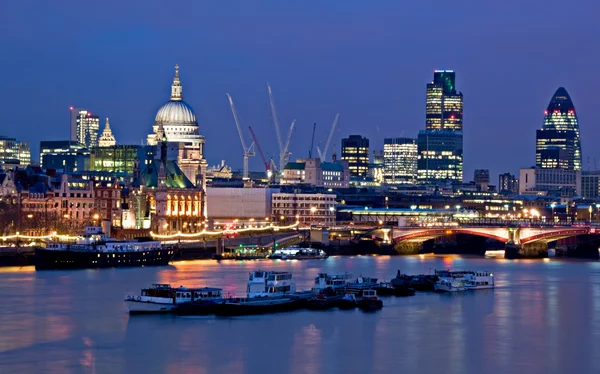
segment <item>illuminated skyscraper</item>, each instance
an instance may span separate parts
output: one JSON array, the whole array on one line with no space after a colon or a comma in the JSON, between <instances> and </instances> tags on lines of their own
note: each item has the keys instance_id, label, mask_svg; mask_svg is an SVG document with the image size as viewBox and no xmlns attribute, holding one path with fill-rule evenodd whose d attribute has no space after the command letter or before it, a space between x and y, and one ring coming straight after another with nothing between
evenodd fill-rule
<instances>
[{"instance_id":1,"label":"illuminated skyscraper","mask_svg":"<svg viewBox=\"0 0 600 374\"><path fill-rule=\"evenodd\" d=\"M455 182L462 183L463 157L463 94L456 91L455 80L455 72L450 70L435 70L433 82L427 84L426 99L426 129L419 132L417 141L418 149L418 179L420 183Z\"/></svg>"},{"instance_id":2,"label":"illuminated skyscraper","mask_svg":"<svg viewBox=\"0 0 600 374\"><path fill-rule=\"evenodd\" d=\"M536 131L536 167L541 168L563 169L579 171L582 170L582 159L580 135L578 120L573 102L565 89L560 86L553 96L545 112L543 128Z\"/></svg>"},{"instance_id":3,"label":"illuminated skyscraper","mask_svg":"<svg viewBox=\"0 0 600 374\"><path fill-rule=\"evenodd\" d=\"M369 150L369 139L366 138L359 135L351 135L347 138L342 138L341 160L348 161L349 169L351 177L367 177L369 170L369 161L370 157Z\"/></svg>"},{"instance_id":4,"label":"illuminated skyscraper","mask_svg":"<svg viewBox=\"0 0 600 374\"><path fill-rule=\"evenodd\" d=\"M417 175L417 161L418 151L416 139L411 138L386 138L384 141L384 181L388 184L415 184Z\"/></svg>"},{"instance_id":5,"label":"illuminated skyscraper","mask_svg":"<svg viewBox=\"0 0 600 374\"><path fill-rule=\"evenodd\" d=\"M76 118L77 127L76 128L76 134L77 138L76 141L84 145L89 148L98 146L99 121L99 117L86 110L80 109Z\"/></svg>"}]
</instances>

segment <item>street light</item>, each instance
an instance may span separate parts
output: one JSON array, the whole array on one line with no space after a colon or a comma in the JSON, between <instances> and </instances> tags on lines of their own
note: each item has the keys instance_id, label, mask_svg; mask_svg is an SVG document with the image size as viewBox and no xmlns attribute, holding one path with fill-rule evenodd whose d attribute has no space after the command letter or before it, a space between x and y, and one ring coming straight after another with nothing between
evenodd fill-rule
<instances>
[{"instance_id":1,"label":"street light","mask_svg":"<svg viewBox=\"0 0 600 374\"><path fill-rule=\"evenodd\" d=\"M554 209L556 205L557 204L553 202L552 204L551 202L551 213L552 221L555 222L554 213Z\"/></svg>"}]
</instances>

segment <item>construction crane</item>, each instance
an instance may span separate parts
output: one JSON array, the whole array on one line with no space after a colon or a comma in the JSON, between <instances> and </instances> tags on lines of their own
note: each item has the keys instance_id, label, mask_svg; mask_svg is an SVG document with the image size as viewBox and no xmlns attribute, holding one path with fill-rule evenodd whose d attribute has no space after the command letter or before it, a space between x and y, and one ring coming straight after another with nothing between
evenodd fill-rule
<instances>
[{"instance_id":1,"label":"construction crane","mask_svg":"<svg viewBox=\"0 0 600 374\"><path fill-rule=\"evenodd\" d=\"M295 119L291 125L287 137L284 144L282 139L280 129L278 116L277 114L273 96L272 89L269 83L267 83L271 113L276 133L278 143L279 147L279 165L278 169L283 170L289 158L289 144L295 123Z\"/></svg>"},{"instance_id":2,"label":"construction crane","mask_svg":"<svg viewBox=\"0 0 600 374\"><path fill-rule=\"evenodd\" d=\"M294 129L295 127L296 119L294 119L291 124L290 128L289 128L287 137L286 138L282 152L283 155L282 160L283 167L285 167L289 159L289 155L291 154L289 151L289 146L291 141L291 137ZM280 165L280 170L284 170L283 169Z\"/></svg>"},{"instance_id":3,"label":"construction crane","mask_svg":"<svg viewBox=\"0 0 600 374\"><path fill-rule=\"evenodd\" d=\"M254 141L248 148L246 146L238 115L235 107L231 97L228 92L227 95L235 122L243 149L243 179L248 181L249 177L248 160L250 156L255 156L255 152L253 151Z\"/></svg>"},{"instance_id":4,"label":"construction crane","mask_svg":"<svg viewBox=\"0 0 600 374\"><path fill-rule=\"evenodd\" d=\"M265 166L267 175L269 179L270 179L272 175L271 166L271 160L268 161L265 157L257 138L251 126L249 126L249 130L253 139L254 143Z\"/></svg>"},{"instance_id":5,"label":"construction crane","mask_svg":"<svg viewBox=\"0 0 600 374\"><path fill-rule=\"evenodd\" d=\"M317 145L317 149L319 156L319 157L322 161L326 161L326 157L328 150L330 144L338 122L339 118L339 113L337 113L332 124L332 126L324 148L322 152Z\"/></svg>"},{"instance_id":6,"label":"construction crane","mask_svg":"<svg viewBox=\"0 0 600 374\"><path fill-rule=\"evenodd\" d=\"M314 123L313 127L312 138L310 147L309 152L309 158L312 158L312 154L314 143L315 133L316 127L316 123Z\"/></svg>"}]
</instances>

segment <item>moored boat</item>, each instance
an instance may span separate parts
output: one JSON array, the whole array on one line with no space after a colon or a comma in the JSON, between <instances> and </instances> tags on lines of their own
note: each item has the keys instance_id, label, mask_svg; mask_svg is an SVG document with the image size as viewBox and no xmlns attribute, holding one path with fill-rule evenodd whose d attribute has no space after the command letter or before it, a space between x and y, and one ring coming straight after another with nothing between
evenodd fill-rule
<instances>
[{"instance_id":1,"label":"moored boat","mask_svg":"<svg viewBox=\"0 0 600 374\"><path fill-rule=\"evenodd\" d=\"M490 289L495 287L494 278L492 273L487 271L469 271L471 272L466 272L464 277L465 281L465 285L466 285L468 289L476 290L481 289Z\"/></svg>"},{"instance_id":2,"label":"moored boat","mask_svg":"<svg viewBox=\"0 0 600 374\"><path fill-rule=\"evenodd\" d=\"M195 303L198 305L203 304L206 309L217 301L222 300L222 290L218 288L211 288L207 287L201 288L188 288L181 286L178 288L173 288L168 284L154 284L149 288L142 289L140 295L126 295L125 302L131 314L166 313L170 313L175 311L184 304Z\"/></svg>"},{"instance_id":3,"label":"moored boat","mask_svg":"<svg viewBox=\"0 0 600 374\"><path fill-rule=\"evenodd\" d=\"M378 284L377 282L377 278L363 277L362 275L354 280L348 283L346 288L347 292L355 293L356 294L360 294L362 290L376 288Z\"/></svg>"},{"instance_id":4,"label":"moored boat","mask_svg":"<svg viewBox=\"0 0 600 374\"><path fill-rule=\"evenodd\" d=\"M285 296L296 292L296 286L291 273L288 272L263 271L259 270L250 273L248 278L247 289L247 298L262 297L276 297Z\"/></svg>"},{"instance_id":5,"label":"moored boat","mask_svg":"<svg viewBox=\"0 0 600 374\"><path fill-rule=\"evenodd\" d=\"M383 303L377 296L377 292L372 289L366 289L362 291L362 296L357 300L357 305L361 310L366 311L372 311L380 309L383 307Z\"/></svg>"},{"instance_id":6,"label":"moored boat","mask_svg":"<svg viewBox=\"0 0 600 374\"><path fill-rule=\"evenodd\" d=\"M380 282L375 288L378 294L384 296L412 296L415 294L415 290L406 286L402 285L395 286L390 282Z\"/></svg>"},{"instance_id":7,"label":"moored boat","mask_svg":"<svg viewBox=\"0 0 600 374\"><path fill-rule=\"evenodd\" d=\"M338 302L338 308L344 310L353 309L357 307L357 301L356 296L352 293L346 293Z\"/></svg>"},{"instance_id":8,"label":"moored boat","mask_svg":"<svg viewBox=\"0 0 600 374\"><path fill-rule=\"evenodd\" d=\"M255 297L251 298L234 298L226 299L221 302L216 304L214 311L217 316L237 316L261 314L283 312L296 310L305 306L305 301L288 297Z\"/></svg>"},{"instance_id":9,"label":"moored boat","mask_svg":"<svg viewBox=\"0 0 600 374\"><path fill-rule=\"evenodd\" d=\"M313 291L318 293L322 292L327 289L331 289L336 293L344 293L346 288L348 284L352 278L352 274L345 272L346 273L331 274L323 273L319 273L317 277L315 277Z\"/></svg>"},{"instance_id":10,"label":"moored boat","mask_svg":"<svg viewBox=\"0 0 600 374\"><path fill-rule=\"evenodd\" d=\"M34 260L36 270L96 268L154 266L167 265L176 252L176 248L163 248L160 241L145 240L129 241L118 241L105 235L100 227L92 226L86 228L85 235L72 242L47 242L45 247L36 248Z\"/></svg>"}]
</instances>

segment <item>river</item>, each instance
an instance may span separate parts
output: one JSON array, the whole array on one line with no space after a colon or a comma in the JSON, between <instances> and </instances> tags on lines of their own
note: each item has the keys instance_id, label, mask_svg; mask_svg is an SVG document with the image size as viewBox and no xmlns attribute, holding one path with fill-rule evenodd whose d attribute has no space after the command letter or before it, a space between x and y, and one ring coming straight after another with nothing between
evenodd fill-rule
<instances>
[{"instance_id":1,"label":"river","mask_svg":"<svg viewBox=\"0 0 600 374\"><path fill-rule=\"evenodd\" d=\"M337 373L600 373L600 360L595 356L600 350L600 262L484 259L480 258L412 256L399 257L358 256L306 261L200 261L178 262L168 267L36 272L32 267L0 269L0 373ZM494 273L497 289L454 294L419 293L411 298L384 298L384 309L373 314L356 311L300 311L283 314L232 318L156 316L129 316L123 300L126 293L135 293L152 283L170 283L174 285L223 287L226 293L243 295L248 272L259 268L292 271L299 289L309 289L317 272L347 272L390 280L399 268L404 273L426 273L441 268L488 270Z\"/></svg>"}]
</instances>

